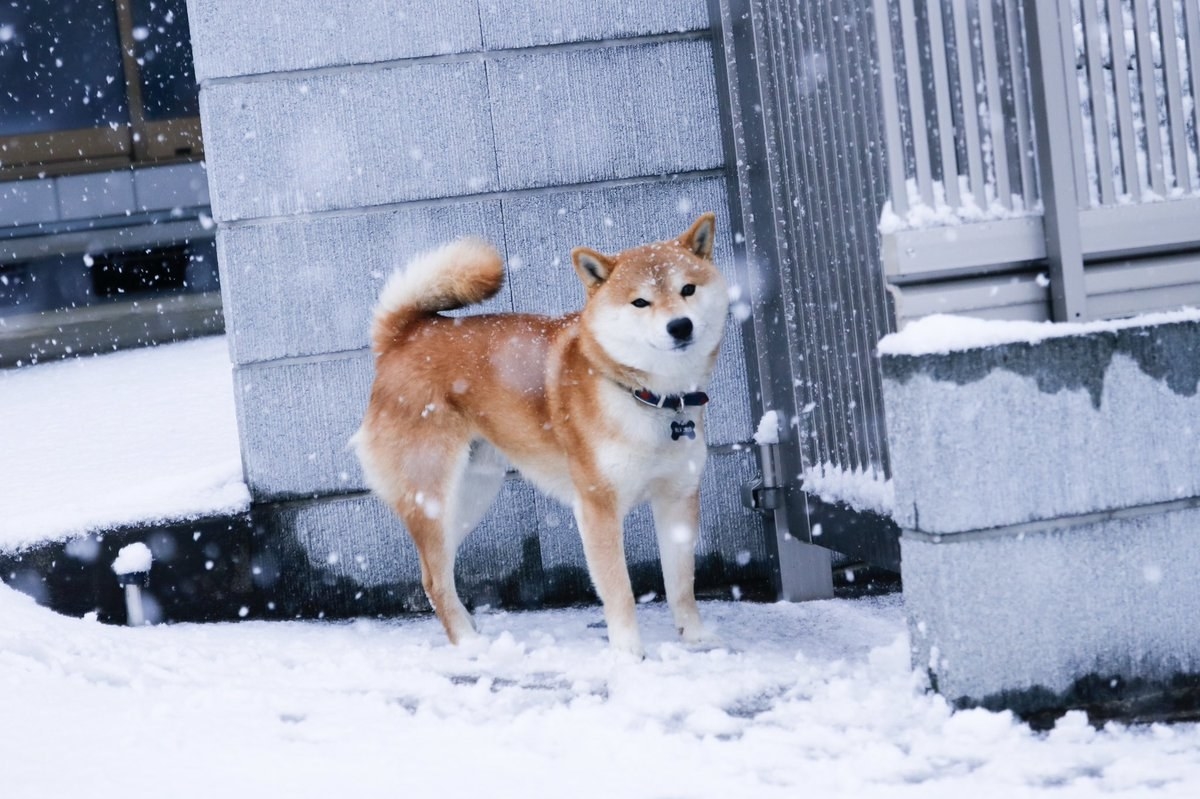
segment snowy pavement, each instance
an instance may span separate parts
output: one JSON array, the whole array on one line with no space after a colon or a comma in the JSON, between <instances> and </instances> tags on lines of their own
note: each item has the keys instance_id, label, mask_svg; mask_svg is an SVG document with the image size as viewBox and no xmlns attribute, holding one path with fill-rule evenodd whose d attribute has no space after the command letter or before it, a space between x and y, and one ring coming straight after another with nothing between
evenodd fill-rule
<instances>
[{"instance_id":1,"label":"snowy pavement","mask_svg":"<svg viewBox=\"0 0 1200 799\"><path fill-rule=\"evenodd\" d=\"M242 477L230 365L225 337L217 336L176 344L0 371L0 417L3 429L0 460L0 550L8 550L45 540L60 540L87 532L132 524L238 512L249 507L249 494Z\"/></svg>"},{"instance_id":2,"label":"snowy pavement","mask_svg":"<svg viewBox=\"0 0 1200 799\"><path fill-rule=\"evenodd\" d=\"M10 799L58 796L137 797L289 796L736 797L1190 797L1200 796L1200 729L1195 725L1090 728L1077 712L1048 734L1035 734L1008 715L979 711L953 713L910 669L900 596L794 604L704 603L703 610L730 648L692 652L676 643L666 607L659 602L638 608L650 655L642 664L621 660L606 651L597 608L481 615L486 642L470 651L450 648L433 617L347 623L277 622L121 628L56 615L0 585L0 795Z\"/></svg>"}]
</instances>

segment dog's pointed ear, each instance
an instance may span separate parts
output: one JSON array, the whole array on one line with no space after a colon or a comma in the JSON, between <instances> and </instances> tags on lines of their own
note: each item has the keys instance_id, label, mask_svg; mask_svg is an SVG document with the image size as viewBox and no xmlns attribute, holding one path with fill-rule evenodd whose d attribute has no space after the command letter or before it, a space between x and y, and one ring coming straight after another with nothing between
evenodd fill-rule
<instances>
[{"instance_id":1,"label":"dog's pointed ear","mask_svg":"<svg viewBox=\"0 0 1200 799\"><path fill-rule=\"evenodd\" d=\"M610 275L614 265L613 261L605 255L586 247L576 247L571 253L574 266L581 280L589 290L597 287L605 281Z\"/></svg>"},{"instance_id":2,"label":"dog's pointed ear","mask_svg":"<svg viewBox=\"0 0 1200 799\"><path fill-rule=\"evenodd\" d=\"M686 232L681 235L677 240L682 246L701 258L711 260L715 234L715 213L707 212L699 217Z\"/></svg>"}]
</instances>

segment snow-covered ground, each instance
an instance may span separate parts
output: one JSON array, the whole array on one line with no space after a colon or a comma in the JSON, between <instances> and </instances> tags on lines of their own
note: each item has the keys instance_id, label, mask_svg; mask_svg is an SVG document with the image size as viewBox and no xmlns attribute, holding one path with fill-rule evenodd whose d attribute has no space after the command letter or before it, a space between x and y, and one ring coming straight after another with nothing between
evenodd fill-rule
<instances>
[{"instance_id":1,"label":"snow-covered ground","mask_svg":"<svg viewBox=\"0 0 1200 799\"><path fill-rule=\"evenodd\" d=\"M650 655L644 663L625 661L607 651L598 608L480 615L485 643L464 650L449 647L434 617L347 623L256 622L124 628L59 616L0 584L0 798L60 797L375 796L602 797L990 797L1200 797L1200 725L1090 728L1081 714L1070 714L1049 734L1033 733L1007 713L952 712L912 669L900 596L795 604L705 603L703 610L727 647L693 652L678 644L666 607L658 602L638 608ZM90 528L245 507L224 341L217 338L0 374L0 406L6 414L0 547L64 536Z\"/></svg>"},{"instance_id":2,"label":"snow-covered ground","mask_svg":"<svg viewBox=\"0 0 1200 799\"><path fill-rule=\"evenodd\" d=\"M151 348L77 359L0 372L0 549L11 549L42 540L61 539L86 532L127 524L233 512L248 508L249 495L242 477L227 341L221 336Z\"/></svg>"},{"instance_id":3,"label":"snow-covered ground","mask_svg":"<svg viewBox=\"0 0 1200 799\"><path fill-rule=\"evenodd\" d=\"M452 649L433 618L345 623L258 623L122 628L58 616L0 585L0 795L7 799L248 796L329 797L822 797L1188 797L1200 796L1200 729L1195 725L1090 728L1080 713L1067 716L1050 734L1035 734L1006 713L952 712L911 670L899 596L789 604L705 603L703 609L729 647L696 653L679 646L662 603L639 608L650 656L641 664L615 658L605 648L597 608L480 616L487 642L472 650Z\"/></svg>"}]
</instances>

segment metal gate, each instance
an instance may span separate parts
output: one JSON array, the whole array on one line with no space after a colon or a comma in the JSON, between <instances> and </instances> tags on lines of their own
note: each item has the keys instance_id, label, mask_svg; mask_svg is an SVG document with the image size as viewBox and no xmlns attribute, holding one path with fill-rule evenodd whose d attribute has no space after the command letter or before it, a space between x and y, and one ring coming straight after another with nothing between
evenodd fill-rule
<instances>
[{"instance_id":1,"label":"metal gate","mask_svg":"<svg viewBox=\"0 0 1200 799\"><path fill-rule=\"evenodd\" d=\"M884 269L895 290L900 321L934 312L962 312L989 317L1068 321L1112 317L1200 302L1200 177L1196 133L1200 114L1196 91L1200 70L1200 5L1194 0L874 0L890 190L881 218Z\"/></svg>"},{"instance_id":2,"label":"metal gate","mask_svg":"<svg viewBox=\"0 0 1200 799\"><path fill-rule=\"evenodd\" d=\"M765 474L779 473L779 507L773 510L783 596L804 597L822 565L815 543L876 564L899 565L886 503L823 502L818 495L827 476L887 489L888 458L875 345L881 336L912 318L939 312L1002 318L1084 320L1200 303L1200 102L1200 4L1195 0L835 0L819 4L788 0L709 0L727 97L728 163L735 164L744 248L739 269L755 307L750 345L761 408L778 410L786 422L778 452L764 451Z\"/></svg>"},{"instance_id":3,"label":"metal gate","mask_svg":"<svg viewBox=\"0 0 1200 799\"><path fill-rule=\"evenodd\" d=\"M791 0L711 0L711 16L726 70L728 163L737 165L735 196L741 208L734 227L745 237L739 273L753 303L753 336L748 336L762 410L776 410L783 421L778 452L764 452L764 462L778 456L778 484L779 506L771 510L779 556L782 596L794 599L830 591L828 547L852 558L898 567L896 535L885 516L823 501L800 488L823 479L886 488L886 444L879 368L873 352L877 340L892 328L880 259L877 217L888 190L882 139L882 111L875 71L871 7L860 0L802 3Z\"/></svg>"}]
</instances>

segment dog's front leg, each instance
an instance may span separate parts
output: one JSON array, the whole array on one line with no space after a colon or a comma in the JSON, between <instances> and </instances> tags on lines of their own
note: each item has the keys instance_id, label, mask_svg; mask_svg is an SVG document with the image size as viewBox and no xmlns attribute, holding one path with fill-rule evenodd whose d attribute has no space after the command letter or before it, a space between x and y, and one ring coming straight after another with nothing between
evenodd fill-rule
<instances>
[{"instance_id":1,"label":"dog's front leg","mask_svg":"<svg viewBox=\"0 0 1200 799\"><path fill-rule=\"evenodd\" d=\"M701 643L713 640L713 636L704 627L701 621L694 592L695 551L699 526L699 491L677 494L666 490L651 501L667 598L672 611L677 629L687 643Z\"/></svg>"},{"instance_id":2,"label":"dog's front leg","mask_svg":"<svg viewBox=\"0 0 1200 799\"><path fill-rule=\"evenodd\" d=\"M603 605L610 644L614 649L629 653L640 659L644 655L636 620L634 596L624 555L622 521L619 515L615 496L611 492L595 490L575 503L575 514L581 535L590 576Z\"/></svg>"}]
</instances>

